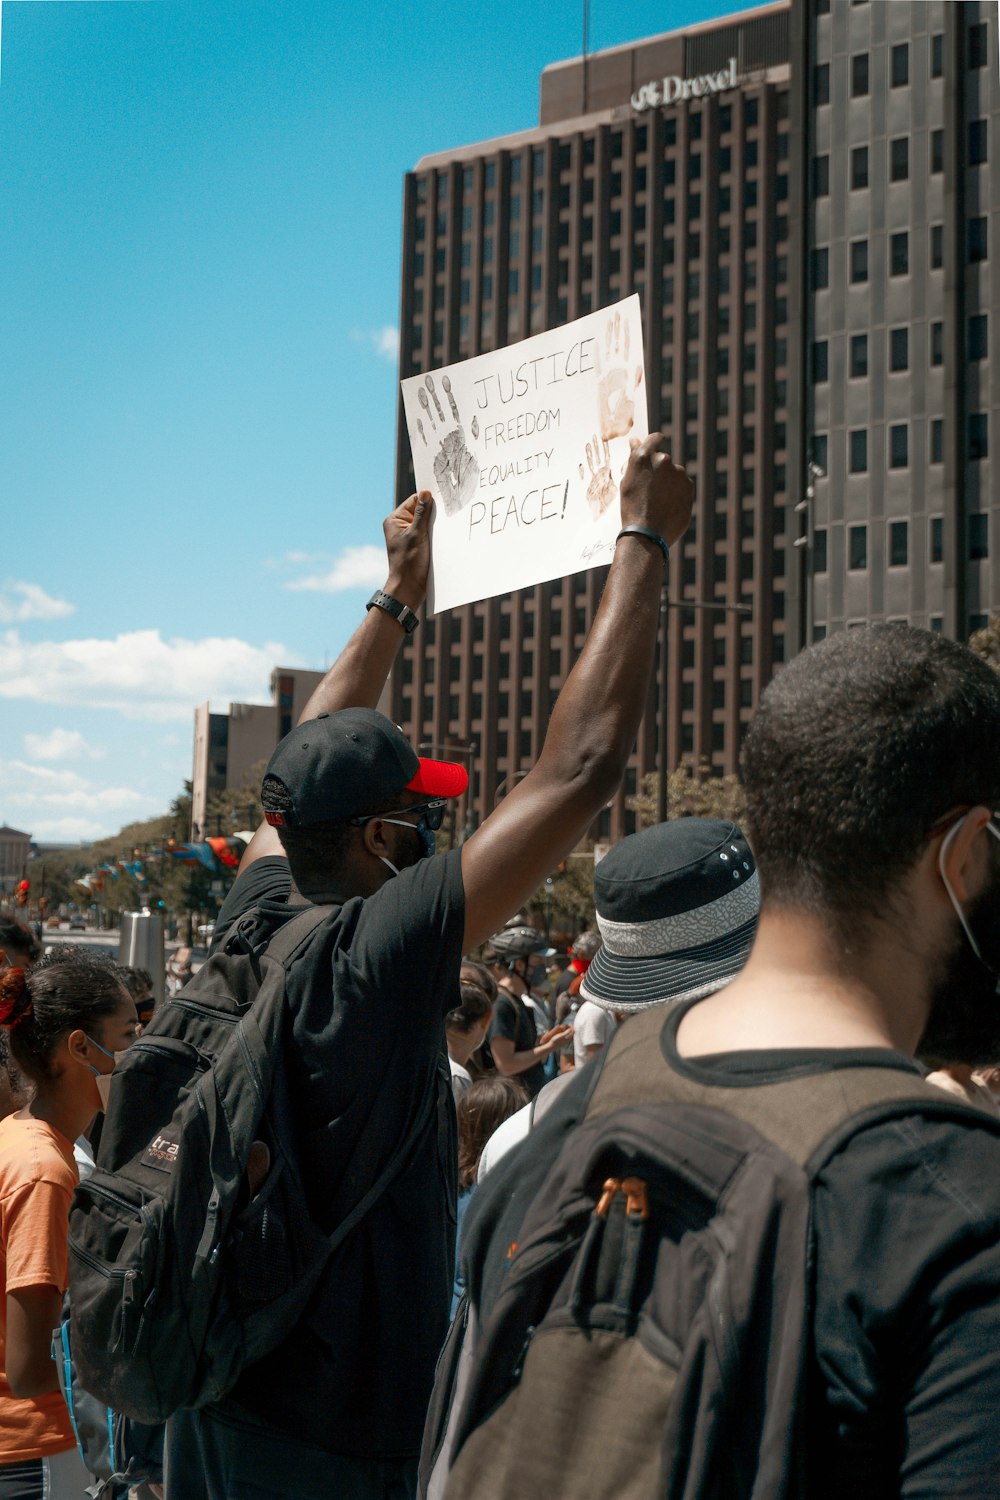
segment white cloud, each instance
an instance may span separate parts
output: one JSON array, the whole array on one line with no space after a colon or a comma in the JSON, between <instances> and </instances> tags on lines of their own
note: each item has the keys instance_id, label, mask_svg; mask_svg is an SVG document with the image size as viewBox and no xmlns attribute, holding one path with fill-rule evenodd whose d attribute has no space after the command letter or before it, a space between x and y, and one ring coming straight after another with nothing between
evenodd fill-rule
<instances>
[{"instance_id":1,"label":"white cloud","mask_svg":"<svg viewBox=\"0 0 1000 1500\"><path fill-rule=\"evenodd\" d=\"M73 770L54 768L16 759L0 760L0 784L3 788L4 807L16 821L16 825L27 829L36 841L75 841L100 837L137 818L157 811L148 796L127 785L99 785Z\"/></svg>"},{"instance_id":2,"label":"white cloud","mask_svg":"<svg viewBox=\"0 0 1000 1500\"><path fill-rule=\"evenodd\" d=\"M369 343L374 349L379 358L393 365L397 365L399 354L399 328L392 325L385 325L376 329L363 330L354 330L352 337L358 342Z\"/></svg>"},{"instance_id":3,"label":"white cloud","mask_svg":"<svg viewBox=\"0 0 1000 1500\"><path fill-rule=\"evenodd\" d=\"M268 642L259 648L237 638L162 639L158 630L138 630L107 639L93 638L32 643L22 640L17 630L0 635L0 698L118 710L127 718L158 721L178 720L190 723L193 708L202 701L265 701L270 672L276 662L297 663L282 645Z\"/></svg>"},{"instance_id":4,"label":"white cloud","mask_svg":"<svg viewBox=\"0 0 1000 1500\"><path fill-rule=\"evenodd\" d=\"M108 836L107 826L87 817L71 816L55 819L32 820L31 834L34 840L39 843L64 843L69 844L91 841Z\"/></svg>"},{"instance_id":5,"label":"white cloud","mask_svg":"<svg viewBox=\"0 0 1000 1500\"><path fill-rule=\"evenodd\" d=\"M103 757L104 752L91 747L79 731L56 728L48 734L25 733L24 738L25 752L34 759L45 761L58 761L90 759L99 759Z\"/></svg>"},{"instance_id":6,"label":"white cloud","mask_svg":"<svg viewBox=\"0 0 1000 1500\"><path fill-rule=\"evenodd\" d=\"M0 588L0 624L9 624L37 620L47 620L64 617L73 613L76 607L67 601L50 596L39 585L25 582L9 581Z\"/></svg>"},{"instance_id":7,"label":"white cloud","mask_svg":"<svg viewBox=\"0 0 1000 1500\"><path fill-rule=\"evenodd\" d=\"M331 593L356 588L378 588L386 580L386 556L384 548L373 545L359 545L344 548L327 572L291 580L284 586L293 591L313 591Z\"/></svg>"}]
</instances>

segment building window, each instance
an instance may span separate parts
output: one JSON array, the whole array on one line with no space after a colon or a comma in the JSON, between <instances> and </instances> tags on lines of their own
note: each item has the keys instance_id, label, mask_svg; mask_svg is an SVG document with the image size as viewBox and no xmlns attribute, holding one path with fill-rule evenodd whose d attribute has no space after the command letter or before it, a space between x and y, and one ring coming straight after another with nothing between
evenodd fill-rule
<instances>
[{"instance_id":1,"label":"building window","mask_svg":"<svg viewBox=\"0 0 1000 1500\"><path fill-rule=\"evenodd\" d=\"M813 342L812 351L812 377L815 384L828 382L828 342L823 340Z\"/></svg>"},{"instance_id":2,"label":"building window","mask_svg":"<svg viewBox=\"0 0 1000 1500\"><path fill-rule=\"evenodd\" d=\"M851 378L865 378L868 373L868 337L865 333L851 336L849 348L849 372Z\"/></svg>"},{"instance_id":3,"label":"building window","mask_svg":"<svg viewBox=\"0 0 1000 1500\"><path fill-rule=\"evenodd\" d=\"M903 567L908 565L908 523L904 520L889 522L889 567Z\"/></svg>"},{"instance_id":4,"label":"building window","mask_svg":"<svg viewBox=\"0 0 1000 1500\"><path fill-rule=\"evenodd\" d=\"M987 219L984 215L967 220L967 258L969 263L981 262L987 260Z\"/></svg>"},{"instance_id":5,"label":"building window","mask_svg":"<svg viewBox=\"0 0 1000 1500\"><path fill-rule=\"evenodd\" d=\"M986 119L978 119L969 123L968 130L968 165L973 166L985 163L988 158L987 131L988 123Z\"/></svg>"},{"instance_id":6,"label":"building window","mask_svg":"<svg viewBox=\"0 0 1000 1500\"><path fill-rule=\"evenodd\" d=\"M931 173L936 175L944 171L944 131L939 128L931 131Z\"/></svg>"},{"instance_id":7,"label":"building window","mask_svg":"<svg viewBox=\"0 0 1000 1500\"><path fill-rule=\"evenodd\" d=\"M906 468L908 464L908 428L906 423L889 424L889 468L894 469Z\"/></svg>"},{"instance_id":8,"label":"building window","mask_svg":"<svg viewBox=\"0 0 1000 1500\"><path fill-rule=\"evenodd\" d=\"M943 251L944 247L943 230L943 225L937 224L931 226L930 233L930 269L940 269L943 265Z\"/></svg>"},{"instance_id":9,"label":"building window","mask_svg":"<svg viewBox=\"0 0 1000 1500\"><path fill-rule=\"evenodd\" d=\"M851 56L851 96L855 98L865 96L869 93L869 58L867 53L861 53Z\"/></svg>"},{"instance_id":10,"label":"building window","mask_svg":"<svg viewBox=\"0 0 1000 1500\"><path fill-rule=\"evenodd\" d=\"M830 67L828 63L814 65L813 76L813 84L814 102L817 106L829 104L830 100Z\"/></svg>"},{"instance_id":11,"label":"building window","mask_svg":"<svg viewBox=\"0 0 1000 1500\"><path fill-rule=\"evenodd\" d=\"M988 60L988 32L986 22L970 25L968 32L968 67L973 68L979 68L987 66Z\"/></svg>"},{"instance_id":12,"label":"building window","mask_svg":"<svg viewBox=\"0 0 1000 1500\"><path fill-rule=\"evenodd\" d=\"M853 285L868 282L868 239L854 240L850 245L850 279Z\"/></svg>"},{"instance_id":13,"label":"building window","mask_svg":"<svg viewBox=\"0 0 1000 1500\"><path fill-rule=\"evenodd\" d=\"M890 276L908 275L908 234L905 230L890 235Z\"/></svg>"},{"instance_id":14,"label":"building window","mask_svg":"<svg viewBox=\"0 0 1000 1500\"><path fill-rule=\"evenodd\" d=\"M895 372L908 370L908 327L890 329L890 371Z\"/></svg>"},{"instance_id":15,"label":"building window","mask_svg":"<svg viewBox=\"0 0 1000 1500\"><path fill-rule=\"evenodd\" d=\"M968 321L967 344L967 358L971 361L981 360L987 358L988 350L987 346L988 338L988 319L987 314L974 314L969 317Z\"/></svg>"},{"instance_id":16,"label":"building window","mask_svg":"<svg viewBox=\"0 0 1000 1500\"><path fill-rule=\"evenodd\" d=\"M988 454L988 417L986 413L970 413L968 420L968 456L970 460L977 461L987 458Z\"/></svg>"},{"instance_id":17,"label":"building window","mask_svg":"<svg viewBox=\"0 0 1000 1500\"><path fill-rule=\"evenodd\" d=\"M909 174L908 137L897 137L890 140L890 181L907 181Z\"/></svg>"},{"instance_id":18,"label":"building window","mask_svg":"<svg viewBox=\"0 0 1000 1500\"><path fill-rule=\"evenodd\" d=\"M860 146L851 150L851 190L864 189L869 186L869 154L867 146Z\"/></svg>"},{"instance_id":19,"label":"building window","mask_svg":"<svg viewBox=\"0 0 1000 1500\"><path fill-rule=\"evenodd\" d=\"M890 81L893 88L907 85L909 81L909 48L907 42L892 46L891 53Z\"/></svg>"},{"instance_id":20,"label":"building window","mask_svg":"<svg viewBox=\"0 0 1000 1500\"><path fill-rule=\"evenodd\" d=\"M930 363L932 367L942 366L944 358L943 331L943 321L933 321L930 325Z\"/></svg>"},{"instance_id":21,"label":"building window","mask_svg":"<svg viewBox=\"0 0 1000 1500\"><path fill-rule=\"evenodd\" d=\"M930 517L930 563L940 564L943 560L943 517Z\"/></svg>"},{"instance_id":22,"label":"building window","mask_svg":"<svg viewBox=\"0 0 1000 1500\"><path fill-rule=\"evenodd\" d=\"M868 471L868 435L866 429L856 429L849 432L849 473L863 473Z\"/></svg>"},{"instance_id":23,"label":"building window","mask_svg":"<svg viewBox=\"0 0 1000 1500\"><path fill-rule=\"evenodd\" d=\"M867 568L867 525L863 524L851 525L848 529L849 557L848 566L850 570L862 570Z\"/></svg>"},{"instance_id":24,"label":"building window","mask_svg":"<svg viewBox=\"0 0 1000 1500\"><path fill-rule=\"evenodd\" d=\"M813 434L811 449L813 463L826 474L829 470L828 459L828 438L826 434Z\"/></svg>"},{"instance_id":25,"label":"building window","mask_svg":"<svg viewBox=\"0 0 1000 1500\"><path fill-rule=\"evenodd\" d=\"M829 287L829 250L824 247L812 249L810 260L811 280L812 290L818 290Z\"/></svg>"},{"instance_id":26,"label":"building window","mask_svg":"<svg viewBox=\"0 0 1000 1500\"><path fill-rule=\"evenodd\" d=\"M829 196L830 178L830 159L827 153L813 158L812 163L813 196L817 198Z\"/></svg>"},{"instance_id":27,"label":"building window","mask_svg":"<svg viewBox=\"0 0 1000 1500\"><path fill-rule=\"evenodd\" d=\"M828 569L827 544L827 533L825 528L819 528L814 531L813 538L813 572L819 574L825 574Z\"/></svg>"},{"instance_id":28,"label":"building window","mask_svg":"<svg viewBox=\"0 0 1000 1500\"><path fill-rule=\"evenodd\" d=\"M943 420L939 418L931 419L930 428L930 460L931 464L943 462Z\"/></svg>"},{"instance_id":29,"label":"building window","mask_svg":"<svg viewBox=\"0 0 1000 1500\"><path fill-rule=\"evenodd\" d=\"M967 516L968 557L970 561L984 560L989 557L988 536L988 515L984 513L972 513Z\"/></svg>"},{"instance_id":30,"label":"building window","mask_svg":"<svg viewBox=\"0 0 1000 1500\"><path fill-rule=\"evenodd\" d=\"M943 33L936 33L931 36L931 78L940 78L943 74Z\"/></svg>"}]
</instances>

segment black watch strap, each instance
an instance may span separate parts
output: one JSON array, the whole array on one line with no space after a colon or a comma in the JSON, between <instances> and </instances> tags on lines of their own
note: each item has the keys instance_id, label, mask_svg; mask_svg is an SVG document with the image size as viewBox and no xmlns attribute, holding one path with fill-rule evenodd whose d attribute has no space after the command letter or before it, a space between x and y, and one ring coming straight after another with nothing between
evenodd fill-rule
<instances>
[{"instance_id":1,"label":"black watch strap","mask_svg":"<svg viewBox=\"0 0 1000 1500\"><path fill-rule=\"evenodd\" d=\"M413 610L392 596L380 590L376 590L366 605L367 610L377 607L396 619L407 635L411 635L419 623L419 617Z\"/></svg>"}]
</instances>

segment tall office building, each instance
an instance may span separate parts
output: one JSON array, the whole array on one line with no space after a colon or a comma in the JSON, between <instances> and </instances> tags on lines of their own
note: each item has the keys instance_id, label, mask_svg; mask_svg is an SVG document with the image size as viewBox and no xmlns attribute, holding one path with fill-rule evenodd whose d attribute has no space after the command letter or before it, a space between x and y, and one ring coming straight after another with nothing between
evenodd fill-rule
<instances>
[{"instance_id":1,"label":"tall office building","mask_svg":"<svg viewBox=\"0 0 1000 1500\"><path fill-rule=\"evenodd\" d=\"M622 790L592 831L614 839L635 825L624 798L657 765L661 729L669 771L683 759L731 772L757 698L777 666L810 638L861 619L905 618L961 636L1000 596L995 573L990 596L987 470L991 424L995 452L997 395L988 337L999 294L988 251L998 205L987 162L998 105L996 5L785 0L777 4L546 68L537 129L423 159L405 181L400 373L407 376L490 350L638 292L642 304L649 413L697 481L696 519L671 559L658 674ZM406 645L391 685L391 710L417 743L468 759L473 783L464 816L473 827L536 759L550 709L593 617L605 574L596 570L428 619ZM396 460L399 498L413 488L408 443L401 420Z\"/></svg>"},{"instance_id":2,"label":"tall office building","mask_svg":"<svg viewBox=\"0 0 1000 1500\"><path fill-rule=\"evenodd\" d=\"M806 636L811 639L868 620L901 619L965 640L1000 604L1000 497L989 489L990 459L1000 445L1000 369L995 354L1000 302L1000 180L997 169L1000 80L995 3L852 3L818 0L803 30L802 93L809 107L809 324L799 375L809 392L806 416L810 455L820 470L801 521L809 583L802 600Z\"/></svg>"}]
</instances>

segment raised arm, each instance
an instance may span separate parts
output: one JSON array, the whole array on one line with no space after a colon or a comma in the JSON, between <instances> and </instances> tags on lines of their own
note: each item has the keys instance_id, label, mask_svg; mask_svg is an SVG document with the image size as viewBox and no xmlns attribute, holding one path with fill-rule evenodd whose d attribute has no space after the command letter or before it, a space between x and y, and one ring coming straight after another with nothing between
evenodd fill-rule
<instances>
[{"instance_id":1,"label":"raised arm","mask_svg":"<svg viewBox=\"0 0 1000 1500\"><path fill-rule=\"evenodd\" d=\"M405 634L398 621L381 608L371 608L305 705L298 723L348 707L376 707ZM382 591L414 610L418 609L426 594L430 557L430 521L434 501L427 490L409 497L382 523L388 555L388 576ZM275 829L262 823L241 858L239 874L258 858L284 854Z\"/></svg>"},{"instance_id":2,"label":"raised arm","mask_svg":"<svg viewBox=\"0 0 1000 1500\"><path fill-rule=\"evenodd\" d=\"M634 533L619 539L598 614L579 658L559 695L540 756L535 766L461 849L466 905L465 948L471 950L499 928L579 840L619 785L646 702L655 653L664 558L657 541ZM646 527L670 546L683 534L690 518L694 486L661 448L666 440L656 432L633 451L621 487L622 526Z\"/></svg>"}]
</instances>

